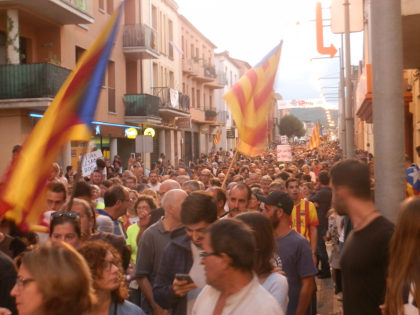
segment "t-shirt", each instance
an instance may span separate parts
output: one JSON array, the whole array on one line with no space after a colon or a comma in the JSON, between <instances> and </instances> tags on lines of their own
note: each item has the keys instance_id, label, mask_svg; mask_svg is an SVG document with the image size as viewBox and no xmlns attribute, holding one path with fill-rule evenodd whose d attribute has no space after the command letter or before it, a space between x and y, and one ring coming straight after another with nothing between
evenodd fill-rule
<instances>
[{"instance_id":1,"label":"t-shirt","mask_svg":"<svg viewBox=\"0 0 420 315\"><path fill-rule=\"evenodd\" d=\"M127 230L127 236L126 243L129 247L130 245L131 255L131 259L134 263L136 262L138 246L137 243L137 236L140 230L139 224L135 223L131 225L130 225Z\"/></svg>"},{"instance_id":2,"label":"t-shirt","mask_svg":"<svg viewBox=\"0 0 420 315\"><path fill-rule=\"evenodd\" d=\"M314 276L318 271L314 264L312 257L312 251L309 242L302 236L293 230L285 236L276 239L278 248L278 252L282 262L284 272L286 273L289 289L289 301L286 314L289 315L295 314L298 303L299 296L302 285L301 279L304 278ZM309 306L306 314L311 315L311 309Z\"/></svg>"},{"instance_id":3,"label":"t-shirt","mask_svg":"<svg viewBox=\"0 0 420 315\"><path fill-rule=\"evenodd\" d=\"M4 253L0 251L0 307L4 307L12 311L12 314L17 314L15 300L15 298L10 295L11 290L15 284L17 275L16 271L14 267L12 259Z\"/></svg>"},{"instance_id":4,"label":"t-shirt","mask_svg":"<svg viewBox=\"0 0 420 315\"><path fill-rule=\"evenodd\" d=\"M381 215L380 217L376 218L361 230L356 231L352 230L346 240L344 246L340 262L343 281L343 299L344 313L347 315L357 314L358 315L370 315L381 314L379 307L384 301L386 285L386 272L388 264L388 254L389 242L393 232L394 228L393 224Z\"/></svg>"},{"instance_id":5,"label":"t-shirt","mask_svg":"<svg viewBox=\"0 0 420 315\"><path fill-rule=\"evenodd\" d=\"M161 259L163 255L164 249L169 242L171 233L170 231L166 231L164 227L161 218L160 220L145 230L138 245L138 250L136 259L135 276L136 278L147 277L153 287L155 277L157 274ZM152 310L144 295L142 293L141 300L141 308L147 313L151 312Z\"/></svg>"},{"instance_id":6,"label":"t-shirt","mask_svg":"<svg viewBox=\"0 0 420 315\"><path fill-rule=\"evenodd\" d=\"M288 285L286 277L276 272L272 272L266 279L262 285L272 296L276 299L284 313L286 313L287 309L288 301Z\"/></svg>"},{"instance_id":7,"label":"t-shirt","mask_svg":"<svg viewBox=\"0 0 420 315\"><path fill-rule=\"evenodd\" d=\"M322 187L312 195L310 199L311 202L316 202L318 205L317 212L319 223L322 227L326 230L328 226L328 222L327 213L331 207L332 193L331 188L327 187Z\"/></svg>"},{"instance_id":8,"label":"t-shirt","mask_svg":"<svg viewBox=\"0 0 420 315\"><path fill-rule=\"evenodd\" d=\"M112 302L109 309L108 315L146 315L141 308L140 308L136 305L132 303L127 300L126 299L123 303L115 305L115 304L116 303Z\"/></svg>"},{"instance_id":9,"label":"t-shirt","mask_svg":"<svg viewBox=\"0 0 420 315\"><path fill-rule=\"evenodd\" d=\"M253 314L276 315L282 315L284 314L279 305L270 293L267 292L259 283L255 276L248 284L239 291L227 298L222 314L223 315L238 315ZM222 292L209 285L206 285L201 292L196 301L193 308L193 315L212 315L216 306L218 300Z\"/></svg>"},{"instance_id":10,"label":"t-shirt","mask_svg":"<svg viewBox=\"0 0 420 315\"><path fill-rule=\"evenodd\" d=\"M318 226L319 224L318 218L316 210L315 205L311 202L301 199L298 205L294 205L292 212L290 216L291 224L292 228L300 234L304 236L310 242L310 226Z\"/></svg>"}]
</instances>

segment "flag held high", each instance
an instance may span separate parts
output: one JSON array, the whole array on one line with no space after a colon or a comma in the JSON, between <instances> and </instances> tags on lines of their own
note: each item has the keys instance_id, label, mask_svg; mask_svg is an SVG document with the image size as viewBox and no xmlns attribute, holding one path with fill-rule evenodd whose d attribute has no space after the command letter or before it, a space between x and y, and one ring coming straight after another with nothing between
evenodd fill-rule
<instances>
[{"instance_id":1,"label":"flag held high","mask_svg":"<svg viewBox=\"0 0 420 315\"><path fill-rule=\"evenodd\" d=\"M8 218L16 222L22 230L39 229L38 224L45 210L45 196L46 188L50 175L52 163L56 160L60 150L65 143L70 140L89 141L91 134L88 126L93 119L104 75L107 68L109 57L114 43L121 17L123 3L109 19L97 39L83 55L74 70L66 80L42 118L36 125L25 141L18 155L12 162L3 176L0 187L0 216L4 214Z\"/></svg>"},{"instance_id":2,"label":"flag held high","mask_svg":"<svg viewBox=\"0 0 420 315\"><path fill-rule=\"evenodd\" d=\"M268 134L272 123L267 119L270 112L273 101L273 88L281 53L282 41L266 57L255 66L246 72L234 86L227 92L223 96L229 108L238 129L239 139L237 150L243 154L251 156L255 156L262 153L268 144Z\"/></svg>"}]
</instances>

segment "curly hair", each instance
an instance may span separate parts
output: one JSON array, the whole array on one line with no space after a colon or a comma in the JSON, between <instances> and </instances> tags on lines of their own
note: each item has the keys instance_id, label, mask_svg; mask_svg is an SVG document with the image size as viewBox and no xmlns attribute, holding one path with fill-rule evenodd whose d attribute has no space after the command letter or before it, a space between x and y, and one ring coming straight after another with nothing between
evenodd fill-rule
<instances>
[{"instance_id":1,"label":"curly hair","mask_svg":"<svg viewBox=\"0 0 420 315\"><path fill-rule=\"evenodd\" d=\"M121 258L119 254L116 249L109 244L103 241L97 240L95 241L89 241L84 243L79 249L80 254L84 257L91 271L92 276L94 283L94 287L96 287L96 281L102 278L104 269L105 258L108 252L111 252L115 260L120 271L120 286L111 292L112 300L119 304L123 303L128 296L128 292L124 280L124 274L122 266Z\"/></svg>"}]
</instances>

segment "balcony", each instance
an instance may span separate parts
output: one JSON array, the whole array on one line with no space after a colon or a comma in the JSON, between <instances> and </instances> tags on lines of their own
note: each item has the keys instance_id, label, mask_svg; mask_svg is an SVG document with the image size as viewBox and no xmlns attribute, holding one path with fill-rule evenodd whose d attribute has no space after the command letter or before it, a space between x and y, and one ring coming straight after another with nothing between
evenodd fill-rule
<instances>
[{"instance_id":1,"label":"balcony","mask_svg":"<svg viewBox=\"0 0 420 315\"><path fill-rule=\"evenodd\" d=\"M125 121L132 123L160 123L161 119L159 115L159 111L160 101L159 97L147 94L124 94L125 112Z\"/></svg>"},{"instance_id":2,"label":"balcony","mask_svg":"<svg viewBox=\"0 0 420 315\"><path fill-rule=\"evenodd\" d=\"M134 25L124 25L123 44L123 50L126 56L130 59L155 59L159 58L158 45L158 36L156 31L146 25L140 24Z\"/></svg>"},{"instance_id":3,"label":"balcony","mask_svg":"<svg viewBox=\"0 0 420 315\"><path fill-rule=\"evenodd\" d=\"M35 13L37 15L45 17L60 25L77 24L90 24L94 22L94 18L92 16L92 1L88 0L11 0L0 0L0 6L6 5L10 5L14 6L18 5L24 7L28 11Z\"/></svg>"},{"instance_id":4,"label":"balcony","mask_svg":"<svg viewBox=\"0 0 420 315\"><path fill-rule=\"evenodd\" d=\"M154 96L159 97L161 102L159 108L159 113L161 117L165 118L170 119L174 117L190 117L190 101L188 95L184 95L180 92L176 90L166 87L152 87Z\"/></svg>"},{"instance_id":5,"label":"balcony","mask_svg":"<svg viewBox=\"0 0 420 315\"><path fill-rule=\"evenodd\" d=\"M193 74L193 69L192 60L190 59L184 59L183 57L182 62L182 71L185 73L190 75Z\"/></svg>"},{"instance_id":6,"label":"balcony","mask_svg":"<svg viewBox=\"0 0 420 315\"><path fill-rule=\"evenodd\" d=\"M0 107L15 107L32 108L37 107L45 109L51 102L71 71L65 68L49 63L41 63L37 64L5 65L0 65Z\"/></svg>"},{"instance_id":7,"label":"balcony","mask_svg":"<svg viewBox=\"0 0 420 315\"><path fill-rule=\"evenodd\" d=\"M212 89L219 89L224 88L224 87L227 83L227 81L226 76L224 72L217 72L217 74L215 74L213 80L206 83L204 84L207 86Z\"/></svg>"}]
</instances>

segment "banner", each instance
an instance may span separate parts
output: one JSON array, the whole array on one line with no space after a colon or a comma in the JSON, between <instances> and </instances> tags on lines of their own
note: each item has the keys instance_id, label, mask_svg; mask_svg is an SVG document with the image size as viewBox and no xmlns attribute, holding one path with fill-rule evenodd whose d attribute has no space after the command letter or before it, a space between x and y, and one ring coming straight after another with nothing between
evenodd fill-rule
<instances>
[{"instance_id":1,"label":"banner","mask_svg":"<svg viewBox=\"0 0 420 315\"><path fill-rule=\"evenodd\" d=\"M288 162L292 161L292 153L291 146L289 145L277 145L277 150L276 148L277 156L277 161L280 162Z\"/></svg>"},{"instance_id":2,"label":"banner","mask_svg":"<svg viewBox=\"0 0 420 315\"><path fill-rule=\"evenodd\" d=\"M103 159L103 155L101 151L97 150L92 152L88 153L83 156L82 165L82 176L89 176L96 168L96 160L99 158Z\"/></svg>"}]
</instances>

